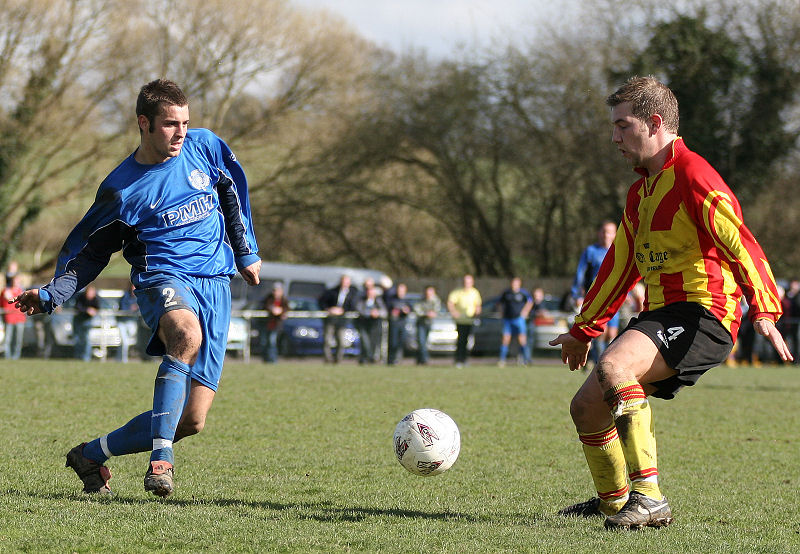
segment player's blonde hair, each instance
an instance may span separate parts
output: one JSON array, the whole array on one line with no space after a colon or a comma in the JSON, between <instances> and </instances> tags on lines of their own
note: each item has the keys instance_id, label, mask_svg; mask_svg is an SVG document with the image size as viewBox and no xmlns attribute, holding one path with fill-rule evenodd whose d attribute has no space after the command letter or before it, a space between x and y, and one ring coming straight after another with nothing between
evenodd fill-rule
<instances>
[{"instance_id":1,"label":"player's blonde hair","mask_svg":"<svg viewBox=\"0 0 800 554\"><path fill-rule=\"evenodd\" d=\"M679 126L679 115L678 102L671 89L652 76L642 77L634 76L615 92L607 97L606 104L612 108L626 102L630 102L632 114L638 119L645 122L649 121L650 117L655 114L661 116L665 129L677 135Z\"/></svg>"}]
</instances>

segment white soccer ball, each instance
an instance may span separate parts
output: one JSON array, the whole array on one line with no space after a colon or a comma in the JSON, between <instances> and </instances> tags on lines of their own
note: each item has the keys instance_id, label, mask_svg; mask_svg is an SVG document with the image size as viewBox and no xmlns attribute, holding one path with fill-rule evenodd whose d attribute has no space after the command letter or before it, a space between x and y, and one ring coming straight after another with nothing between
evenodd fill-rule
<instances>
[{"instance_id":1,"label":"white soccer ball","mask_svg":"<svg viewBox=\"0 0 800 554\"><path fill-rule=\"evenodd\" d=\"M456 423L442 411L426 408L412 411L397 424L394 434L394 441L395 453L400 464L411 473L422 476L436 475L444 472L454 464L460 452L460 433Z\"/></svg>"}]
</instances>

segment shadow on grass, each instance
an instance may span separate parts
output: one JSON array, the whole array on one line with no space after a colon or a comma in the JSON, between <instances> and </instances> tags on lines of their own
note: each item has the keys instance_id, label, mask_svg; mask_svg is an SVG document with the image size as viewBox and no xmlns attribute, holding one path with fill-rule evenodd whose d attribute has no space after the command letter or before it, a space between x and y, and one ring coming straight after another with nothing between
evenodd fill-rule
<instances>
[{"instance_id":1,"label":"shadow on grass","mask_svg":"<svg viewBox=\"0 0 800 554\"><path fill-rule=\"evenodd\" d=\"M81 493L49 493L25 491L16 489L7 489L3 494L46 500L85 503L144 505L155 503L184 507L199 506L234 507L294 514L297 519L324 522L358 522L369 518L384 517L403 519L423 519L449 521L459 521L471 523L490 522L508 524L510 520L528 524L547 518L534 514L490 514L480 515L448 510L435 512L397 508L377 508L353 506L338 506L329 501L298 503L285 503L222 498L193 499L171 498L167 499L128 497L116 495L112 497L89 495Z\"/></svg>"}]
</instances>

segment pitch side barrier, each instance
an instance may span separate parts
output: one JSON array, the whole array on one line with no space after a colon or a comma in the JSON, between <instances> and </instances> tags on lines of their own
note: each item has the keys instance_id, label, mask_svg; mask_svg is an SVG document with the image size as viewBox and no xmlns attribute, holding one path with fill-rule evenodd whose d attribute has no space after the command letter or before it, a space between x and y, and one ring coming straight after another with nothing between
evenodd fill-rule
<instances>
[{"instance_id":1,"label":"pitch side barrier","mask_svg":"<svg viewBox=\"0 0 800 554\"><path fill-rule=\"evenodd\" d=\"M56 345L62 348L74 346L74 331L71 326L73 316L78 312L70 308L59 308L55 313L57 317L40 315L27 317L23 348L34 346L40 352L44 347L44 326L50 323ZM99 349L99 357L102 362L108 358L108 349L120 347L121 341L119 321L136 321L138 326L145 328L144 323L139 315L131 312L105 308L99 310L97 315L92 318L95 323L90 330L89 339L93 348ZM244 322L244 329L233 336L229 333L228 351L240 350L244 362L249 362L252 354L251 341L257 337L254 333L254 323L271 315L266 310L246 309L232 310L232 328L237 319ZM329 314L323 310L290 310L287 314L287 318L303 318L324 320ZM800 317L783 317L780 321L790 325L797 325L796 335L784 337L790 342L800 345ZM382 353L385 357L388 321L384 319ZM0 327L0 351L4 351L5 343L5 322ZM349 319L357 319L360 315L356 312L346 312L342 317ZM0 309L0 316L11 310ZM130 347L137 346L135 341L128 344ZM47 318L52 318L48 323Z\"/></svg>"},{"instance_id":2,"label":"pitch side barrier","mask_svg":"<svg viewBox=\"0 0 800 554\"><path fill-rule=\"evenodd\" d=\"M72 308L58 308L53 315L36 315L27 317L23 334L23 348L35 347L37 351L41 351L46 347L45 342L51 340L50 347L69 348L74 346L75 335L72 320L77 311ZM101 361L106 361L109 348L119 348L122 343L119 322L123 320L131 321L139 318L138 314L114 309L100 309L96 315L92 317L93 324L89 332L89 341L93 349L99 349L99 357ZM0 340L0 345L4 350L5 334L5 323L3 323L2 336ZM5 314L7 310L0 310L0 314Z\"/></svg>"},{"instance_id":3,"label":"pitch side barrier","mask_svg":"<svg viewBox=\"0 0 800 554\"><path fill-rule=\"evenodd\" d=\"M46 347L46 341L51 340L50 347L62 349L73 348L75 337L72 320L77 310L70 308L57 310L55 319L47 319L53 316L35 315L27 318L23 335L23 347L27 349L33 348L38 352L43 352ZM120 348L122 344L121 332L125 332L119 326L120 320L135 321L138 327L146 327L140 316L134 313L112 309L102 309L92 318L93 324L89 332L89 341L101 361L106 361L111 349ZM254 327L259 321L268 317L269 313L264 310L232 310L227 351L240 351L244 362L249 362L252 354L251 341L257 338L258 327ZM311 318L323 320L329 315L324 310L295 310L287 312L287 318ZM5 324L0 322L0 352L4 351L5 343ZM128 347L137 347L137 340L145 338L138 335L128 342ZM357 319L358 312L346 312L342 317L349 319ZM0 315L5 314L7 310L0 309ZM243 328L239 329L239 322L243 322ZM387 335L385 328L383 336ZM44 328L49 325L49 329Z\"/></svg>"}]
</instances>

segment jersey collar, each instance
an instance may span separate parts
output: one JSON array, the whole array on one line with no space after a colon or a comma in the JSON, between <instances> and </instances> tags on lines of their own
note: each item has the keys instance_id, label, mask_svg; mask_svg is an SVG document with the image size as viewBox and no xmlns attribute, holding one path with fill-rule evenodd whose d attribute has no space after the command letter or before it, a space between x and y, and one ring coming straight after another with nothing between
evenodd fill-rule
<instances>
[{"instance_id":1,"label":"jersey collar","mask_svg":"<svg viewBox=\"0 0 800 554\"><path fill-rule=\"evenodd\" d=\"M665 162L661 170L662 171L673 165L679 156L689 149L684 144L683 138L679 136L674 139L672 143L672 154ZM637 167L633 170L646 178L651 176L645 168L641 167Z\"/></svg>"}]
</instances>

